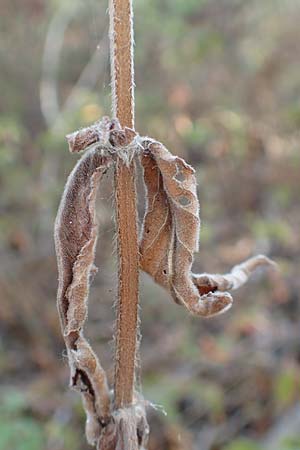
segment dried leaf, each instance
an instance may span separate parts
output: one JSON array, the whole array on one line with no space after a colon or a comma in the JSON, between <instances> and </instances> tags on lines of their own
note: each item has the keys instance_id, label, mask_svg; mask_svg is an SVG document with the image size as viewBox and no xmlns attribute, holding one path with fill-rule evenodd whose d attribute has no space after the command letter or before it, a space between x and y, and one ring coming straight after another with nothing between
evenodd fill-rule
<instances>
[{"instance_id":1,"label":"dried leaf","mask_svg":"<svg viewBox=\"0 0 300 450\"><path fill-rule=\"evenodd\" d=\"M205 273L197 275L198 274L192 274L193 280L200 292L201 293L205 293L208 289L211 291L219 290L221 291L232 290L236 290L248 281L249 277L257 268L265 266L271 266L276 267L275 263L264 255L257 255L257 256L250 258L242 263L233 267L230 273L224 275L216 274L209 274Z\"/></svg>"},{"instance_id":2,"label":"dried leaf","mask_svg":"<svg viewBox=\"0 0 300 450\"><path fill-rule=\"evenodd\" d=\"M70 134L66 136L69 145L69 149L71 153L75 153L80 152L87 149L92 146L97 145L104 144L108 142L109 136L110 131L115 128L120 128L118 121L112 120L108 117L103 117L101 120L96 122L90 126L86 128L81 129Z\"/></svg>"},{"instance_id":3,"label":"dried leaf","mask_svg":"<svg viewBox=\"0 0 300 450\"><path fill-rule=\"evenodd\" d=\"M70 175L66 185L57 216L55 228L55 240L59 273L58 306L64 338L66 344L71 372L71 385L82 393L83 400L87 415L87 423L86 428L88 441L94 445L99 436L101 425L105 425L110 418L110 403L109 392L105 373L101 366L97 357L84 337L83 328L87 315L87 305L91 273L94 271L94 256L98 230L95 215L96 194L101 179L110 164L110 160L102 155L101 149L91 149L81 158Z\"/></svg>"},{"instance_id":4,"label":"dried leaf","mask_svg":"<svg viewBox=\"0 0 300 450\"><path fill-rule=\"evenodd\" d=\"M226 275L192 274L191 270L194 252L198 250L198 241L200 230L199 205L196 190L196 181L193 168L182 159L172 155L162 144L148 139L141 141L145 151L141 158L147 194L147 202L140 245L141 261L141 268L152 276L156 282L170 291L175 301L183 305L194 314L207 317L221 313L230 308L233 300L230 294L225 290L238 288L248 280L250 274L259 266L272 264L270 260L263 256L253 258L234 268L231 273Z\"/></svg>"}]
</instances>

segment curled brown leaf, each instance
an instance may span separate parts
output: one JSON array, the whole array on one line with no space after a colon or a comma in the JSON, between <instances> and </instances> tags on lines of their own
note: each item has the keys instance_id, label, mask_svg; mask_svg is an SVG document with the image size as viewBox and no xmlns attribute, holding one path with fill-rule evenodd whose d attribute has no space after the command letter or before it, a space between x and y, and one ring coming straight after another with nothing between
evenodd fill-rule
<instances>
[{"instance_id":1,"label":"curled brown leaf","mask_svg":"<svg viewBox=\"0 0 300 450\"><path fill-rule=\"evenodd\" d=\"M110 135L110 131L116 128L119 129L120 127L118 121L112 120L108 117L104 116L100 121L98 121L86 128L83 128L72 133L66 136L68 143L70 152L75 153L83 151L92 146L103 144L107 143Z\"/></svg>"},{"instance_id":2,"label":"curled brown leaf","mask_svg":"<svg viewBox=\"0 0 300 450\"><path fill-rule=\"evenodd\" d=\"M58 306L64 338L66 344L71 372L70 385L81 392L87 415L87 436L90 443L95 443L99 436L101 425L106 423L109 419L110 411L110 403L109 392L105 373L97 357L83 335L83 329L87 314L87 305L91 273L94 269L94 255L98 232L95 216L95 209L96 195L99 184L110 163L108 159L102 156L100 150L91 149L81 158L70 175L66 185L57 216L55 227L55 240L59 271Z\"/></svg>"},{"instance_id":3,"label":"curled brown leaf","mask_svg":"<svg viewBox=\"0 0 300 450\"><path fill-rule=\"evenodd\" d=\"M240 265L233 268L230 274L224 275L212 275L208 274L196 275L191 272L194 254L198 249L198 241L200 229L199 204L196 191L196 181L193 168L186 163L183 159L173 155L159 142L145 139L142 144L145 150L141 158L147 195L147 202L140 245L141 261L141 268L152 276L156 282L169 290L176 302L184 305L188 310L194 314L207 317L222 313L231 307L233 300L228 290L238 288L247 281L250 275L257 267L271 264L270 260L263 256L254 257Z\"/></svg>"}]
</instances>

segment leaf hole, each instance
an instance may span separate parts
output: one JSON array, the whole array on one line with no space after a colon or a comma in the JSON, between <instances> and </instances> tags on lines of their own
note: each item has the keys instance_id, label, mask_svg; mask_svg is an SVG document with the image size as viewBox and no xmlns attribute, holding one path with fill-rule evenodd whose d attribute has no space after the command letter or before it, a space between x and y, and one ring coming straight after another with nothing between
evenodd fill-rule
<instances>
[{"instance_id":1,"label":"leaf hole","mask_svg":"<svg viewBox=\"0 0 300 450\"><path fill-rule=\"evenodd\" d=\"M184 173L182 171L178 170L174 178L178 181L181 182L185 181L186 178Z\"/></svg>"},{"instance_id":2,"label":"leaf hole","mask_svg":"<svg viewBox=\"0 0 300 450\"><path fill-rule=\"evenodd\" d=\"M180 196L178 200L181 206L187 206L191 203L190 199L186 196Z\"/></svg>"}]
</instances>

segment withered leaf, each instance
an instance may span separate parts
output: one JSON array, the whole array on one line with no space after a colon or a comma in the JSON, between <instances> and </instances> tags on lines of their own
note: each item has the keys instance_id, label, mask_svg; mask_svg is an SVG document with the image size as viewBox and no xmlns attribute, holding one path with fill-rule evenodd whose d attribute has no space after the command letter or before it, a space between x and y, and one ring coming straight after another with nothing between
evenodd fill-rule
<instances>
[{"instance_id":1,"label":"withered leaf","mask_svg":"<svg viewBox=\"0 0 300 450\"><path fill-rule=\"evenodd\" d=\"M200 230L199 205L196 189L196 181L193 168L186 163L183 159L173 155L159 142L145 139L142 144L145 150L141 158L147 195L147 202L140 245L141 261L141 268L152 276L157 283L169 290L176 302L184 305L188 310L194 314L207 317L221 313L231 307L233 299L227 290L238 288L248 280L249 276L258 266L267 265L272 263L269 259L261 255L253 258L234 268L230 274L224 275L212 275L208 274L196 275L191 272L194 254L198 249L198 241Z\"/></svg>"},{"instance_id":2,"label":"withered leaf","mask_svg":"<svg viewBox=\"0 0 300 450\"><path fill-rule=\"evenodd\" d=\"M68 178L57 216L55 227L55 240L58 263L59 277L58 296L57 300L63 333L68 353L68 357L71 371L71 385L82 393L83 401L87 415L86 431L88 440L91 444L95 444L100 435L101 423L105 424L109 420L110 410L110 404L109 391L105 373L101 366L97 357L83 335L83 329L87 314L87 306L90 278L94 269L94 255L98 232L95 214L96 193L101 179L110 164L110 159L102 156L101 148L89 150L79 161Z\"/></svg>"},{"instance_id":3,"label":"withered leaf","mask_svg":"<svg viewBox=\"0 0 300 450\"><path fill-rule=\"evenodd\" d=\"M118 121L109 119L111 118L105 116L99 121L98 121L86 128L83 128L72 133L66 136L68 143L70 152L75 153L80 152L87 149L92 146L99 145L105 145L108 141L111 130L120 128Z\"/></svg>"}]
</instances>

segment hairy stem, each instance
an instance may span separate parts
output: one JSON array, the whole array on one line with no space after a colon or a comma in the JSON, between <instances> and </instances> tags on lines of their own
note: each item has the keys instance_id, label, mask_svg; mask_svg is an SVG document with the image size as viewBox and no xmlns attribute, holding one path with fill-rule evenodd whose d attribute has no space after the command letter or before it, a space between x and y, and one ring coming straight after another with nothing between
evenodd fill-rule
<instances>
[{"instance_id":1,"label":"hairy stem","mask_svg":"<svg viewBox=\"0 0 300 450\"><path fill-rule=\"evenodd\" d=\"M128 167L121 159L117 160L115 175L116 203L116 216L118 232L119 281L116 341L115 384L115 408L121 408L132 404L135 378L135 362L138 342L137 338L138 324L138 288L139 264L137 221L135 175L135 167L133 163ZM112 100L114 117L118 118L122 128L126 127L134 128L134 94L133 71L133 37L132 0L110 0L110 31L111 53Z\"/></svg>"}]
</instances>

